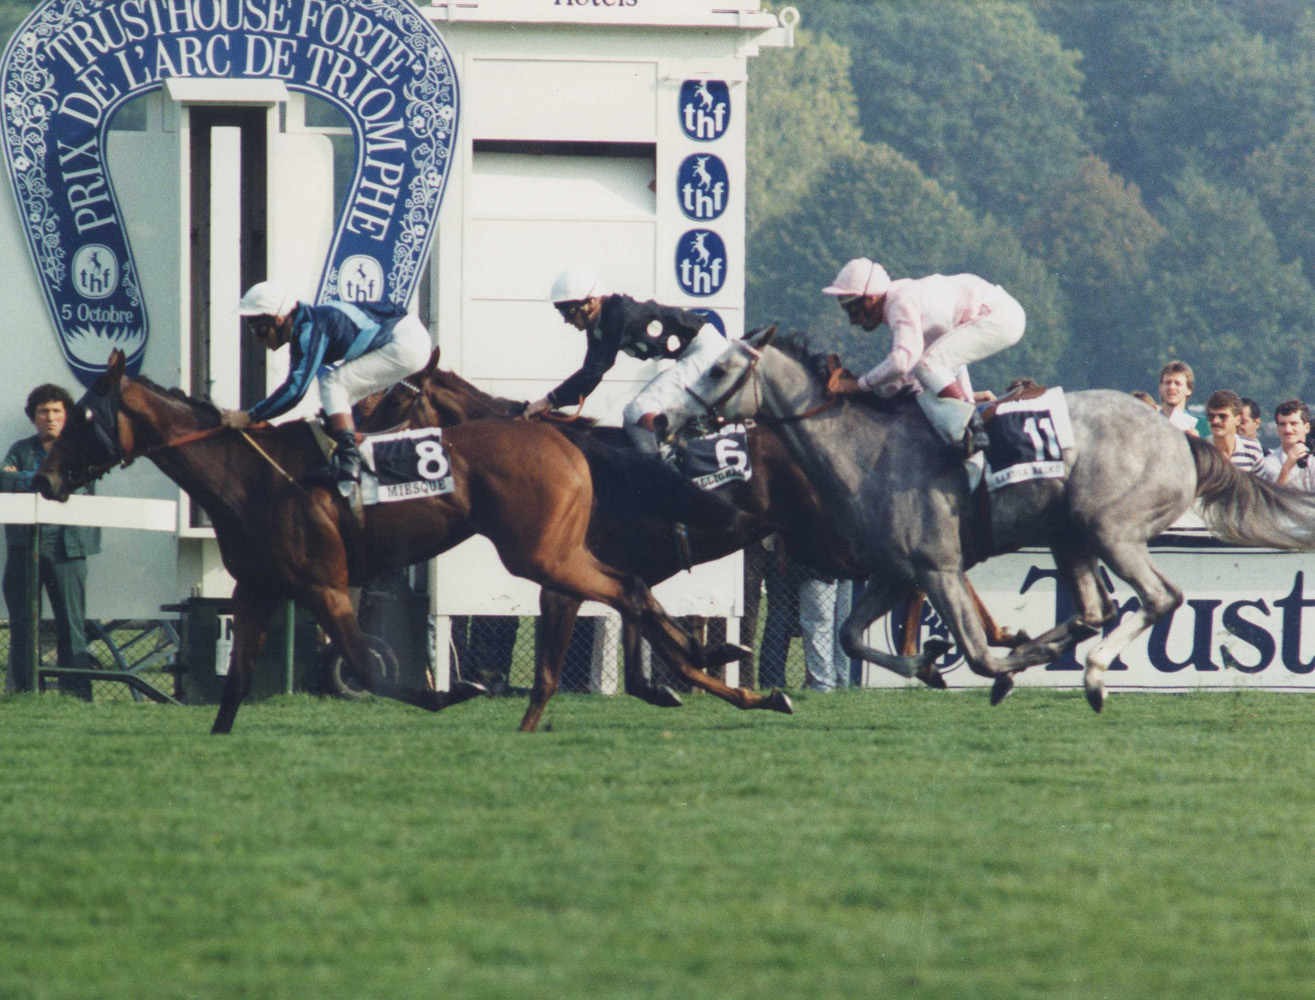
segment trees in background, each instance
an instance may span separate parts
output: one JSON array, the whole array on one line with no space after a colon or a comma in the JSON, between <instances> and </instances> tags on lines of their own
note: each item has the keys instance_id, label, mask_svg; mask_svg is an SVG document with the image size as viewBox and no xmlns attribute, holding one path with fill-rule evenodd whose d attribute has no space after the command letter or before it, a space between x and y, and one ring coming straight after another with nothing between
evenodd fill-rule
<instances>
[{"instance_id":1,"label":"trees in background","mask_svg":"<svg viewBox=\"0 0 1315 1000\"><path fill-rule=\"evenodd\" d=\"M801 0L808 33L795 52L764 51L750 66L749 321L779 320L806 327L861 365L884 352L886 340L844 326L841 314L817 292L846 258L872 255L898 276L966 269L1006 285L1029 309L1029 332L1020 346L978 368L977 382L992 385L1019 373L1076 387L1152 388L1162 362L1177 357L1193 363L1201 390L1229 387L1268 403L1294 394L1315 400L1315 368L1306 359L1315 328L1315 12L1298 0L1102 0ZM753 198L775 186L781 198ZM768 180L780 163L788 179Z\"/></svg>"}]
</instances>

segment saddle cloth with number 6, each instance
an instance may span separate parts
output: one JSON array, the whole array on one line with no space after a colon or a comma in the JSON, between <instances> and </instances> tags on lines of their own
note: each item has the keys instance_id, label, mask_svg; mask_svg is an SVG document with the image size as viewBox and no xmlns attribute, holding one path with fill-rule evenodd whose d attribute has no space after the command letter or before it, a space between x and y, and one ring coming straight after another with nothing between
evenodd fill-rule
<instances>
[{"instance_id":1,"label":"saddle cloth with number 6","mask_svg":"<svg viewBox=\"0 0 1315 1000\"><path fill-rule=\"evenodd\" d=\"M1033 398L1005 401L989 407L986 426L990 442L986 452L985 483L989 491L1029 480L1065 478L1066 470L1062 451L1074 447L1074 436L1068 408L1062 388L1056 386Z\"/></svg>"},{"instance_id":2,"label":"saddle cloth with number 6","mask_svg":"<svg viewBox=\"0 0 1315 1000\"><path fill-rule=\"evenodd\" d=\"M424 428L367 436L360 446L362 457L362 473L361 484L363 505L394 502L445 494L453 491L454 483L449 460L441 440L441 428Z\"/></svg>"}]
</instances>

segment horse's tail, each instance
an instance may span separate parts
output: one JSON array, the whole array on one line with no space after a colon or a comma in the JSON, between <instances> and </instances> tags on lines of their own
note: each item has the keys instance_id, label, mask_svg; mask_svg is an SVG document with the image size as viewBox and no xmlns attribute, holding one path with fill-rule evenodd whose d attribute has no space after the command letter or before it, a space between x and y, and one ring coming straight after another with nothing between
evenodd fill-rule
<instances>
[{"instance_id":1,"label":"horse's tail","mask_svg":"<svg viewBox=\"0 0 1315 1000\"><path fill-rule=\"evenodd\" d=\"M1241 472L1209 442L1189 437L1198 476L1196 494L1203 519L1216 535L1233 544L1294 550L1315 550L1315 495L1271 483L1250 474Z\"/></svg>"},{"instance_id":2,"label":"horse's tail","mask_svg":"<svg viewBox=\"0 0 1315 1000\"><path fill-rule=\"evenodd\" d=\"M597 502L616 516L645 515L713 532L729 531L741 512L733 503L715 494L701 490L659 459L642 455L628 447L617 447L599 440L594 435L568 426L561 429L584 455L589 465Z\"/></svg>"}]
</instances>

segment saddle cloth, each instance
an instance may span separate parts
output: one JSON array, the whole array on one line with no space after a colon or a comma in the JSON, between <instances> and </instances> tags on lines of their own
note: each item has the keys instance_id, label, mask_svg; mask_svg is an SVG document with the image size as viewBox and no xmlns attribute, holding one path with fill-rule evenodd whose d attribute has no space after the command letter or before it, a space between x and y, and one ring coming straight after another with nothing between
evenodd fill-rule
<instances>
[{"instance_id":1,"label":"saddle cloth","mask_svg":"<svg viewBox=\"0 0 1315 1000\"><path fill-rule=\"evenodd\" d=\"M990 444L986 451L985 484L990 492L1006 486L1037 479L1063 479L1067 472L1062 450L1074 447L1074 434L1062 387L1054 387L1035 397L1012 399L993 404L983 413Z\"/></svg>"},{"instance_id":2,"label":"saddle cloth","mask_svg":"<svg viewBox=\"0 0 1315 1000\"><path fill-rule=\"evenodd\" d=\"M360 446L362 458L361 488L363 505L368 505L401 501L450 493L455 487L449 460L441 440L442 431L438 428L422 428L367 436Z\"/></svg>"},{"instance_id":3,"label":"saddle cloth","mask_svg":"<svg viewBox=\"0 0 1315 1000\"><path fill-rule=\"evenodd\" d=\"M714 491L734 482L749 480L753 476L747 446L747 427L744 423L726 424L712 433L686 440L680 462L682 474L702 490Z\"/></svg>"}]
</instances>

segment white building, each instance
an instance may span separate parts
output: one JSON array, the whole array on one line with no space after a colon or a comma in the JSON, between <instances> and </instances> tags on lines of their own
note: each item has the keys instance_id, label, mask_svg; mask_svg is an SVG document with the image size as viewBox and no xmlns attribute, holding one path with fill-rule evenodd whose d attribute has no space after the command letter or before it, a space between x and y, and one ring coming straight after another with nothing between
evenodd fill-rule
<instances>
[{"instance_id":1,"label":"white building","mask_svg":"<svg viewBox=\"0 0 1315 1000\"><path fill-rule=\"evenodd\" d=\"M414 236L429 256L411 299L443 351L443 364L498 394L531 399L574 370L584 355L583 337L562 324L545 299L554 276L568 264L594 265L617 291L676 305L713 310L732 337L743 329L744 150L747 62L764 46L789 45L796 13L765 13L756 0L453 0L417 7L447 43L460 93L445 98L457 123L437 232ZM249 405L282 380L287 360L243 343L234 305L246 283L276 275L307 300L348 278L324 267L339 248L343 218L380 204L390 173L356 151L351 114L372 128L369 102L379 78L406 76L413 33L368 25L355 0L269 0L152 5L135 0L79 5L50 0L38 8L49 30L30 30L9 49L12 61L44 45L62 115L103 127L108 186L64 193L77 233L106 222L82 204L111 187L131 255L118 251L124 280L135 274L151 329L140 358L141 374L232 406ZM110 530L90 573L89 614L99 617L157 617L161 606L188 595L225 596L232 588L205 520L184 501L176 536ZM0 195L0 268L8 278L4 358L11 403L0 419L4 442L29 435L21 399L38 382L57 381L80 395L61 307L22 221L32 208ZM440 561L437 592L443 613L525 609L526 593L467 551ZM177 499L179 491L152 466L141 461L102 480L102 495ZM653 372L624 358L586 410L619 419L620 404ZM686 584L688 609L733 611L724 595L739 575L723 569L712 585ZM31 166L10 148L11 179ZM319 401L308 397L295 415L313 414ZM461 591L443 585L459 572Z\"/></svg>"}]
</instances>

